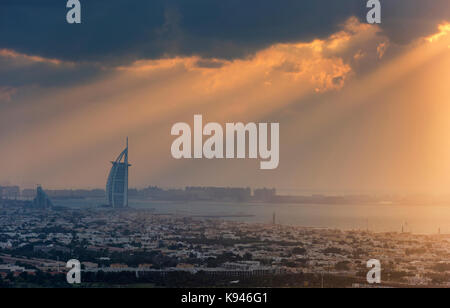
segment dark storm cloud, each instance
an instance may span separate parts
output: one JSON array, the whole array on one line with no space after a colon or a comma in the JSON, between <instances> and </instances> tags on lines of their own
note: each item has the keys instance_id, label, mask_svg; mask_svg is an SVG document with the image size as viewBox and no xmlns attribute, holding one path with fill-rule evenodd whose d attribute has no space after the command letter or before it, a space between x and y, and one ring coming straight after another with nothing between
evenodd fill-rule
<instances>
[{"instance_id":1,"label":"dark storm cloud","mask_svg":"<svg viewBox=\"0 0 450 308\"><path fill-rule=\"evenodd\" d=\"M178 55L198 55L206 57L229 59L247 56L257 50L278 42L303 41L326 36L336 31L337 27L350 16L356 16L362 21L367 11L365 0L183 0L112 0L108 1L92 0L82 0L82 25L70 25L65 22L66 11L66 0L1 0L0 5L0 48L8 48L24 53L71 61L121 63L136 60ZM450 18L449 0L384 0L383 5L383 30L393 39L398 42L406 42L418 36L434 32L438 21Z\"/></svg>"},{"instance_id":2,"label":"dark storm cloud","mask_svg":"<svg viewBox=\"0 0 450 308\"><path fill-rule=\"evenodd\" d=\"M407 43L415 38L429 35L437 32L436 24L441 22L450 21L450 1L446 0L385 0L383 2L383 22L381 26L385 33L394 41L398 43Z\"/></svg>"}]
</instances>

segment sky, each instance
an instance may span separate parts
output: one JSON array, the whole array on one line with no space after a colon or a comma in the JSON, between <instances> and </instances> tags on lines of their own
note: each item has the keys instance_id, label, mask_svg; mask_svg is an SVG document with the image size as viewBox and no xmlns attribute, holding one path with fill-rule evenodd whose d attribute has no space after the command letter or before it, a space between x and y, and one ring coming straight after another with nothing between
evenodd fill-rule
<instances>
[{"instance_id":1,"label":"sky","mask_svg":"<svg viewBox=\"0 0 450 308\"><path fill-rule=\"evenodd\" d=\"M103 188L111 163L123 149L126 136L130 138L130 187L156 185L164 187L205 186L274 187L287 192L362 193L371 192L450 193L450 7L449 0L412 0L382 1L382 24L367 25L365 1L357 0L226 0L82 1L82 25L67 25L65 1L1 0L0 5L0 147L2 154L0 165L0 185L11 184L30 187L40 184L47 188ZM172 125L178 122L193 124L194 114L202 114L204 122L275 122L280 123L280 166L274 170L260 170L258 160L174 160L169 149L175 137L170 134Z\"/></svg>"}]
</instances>

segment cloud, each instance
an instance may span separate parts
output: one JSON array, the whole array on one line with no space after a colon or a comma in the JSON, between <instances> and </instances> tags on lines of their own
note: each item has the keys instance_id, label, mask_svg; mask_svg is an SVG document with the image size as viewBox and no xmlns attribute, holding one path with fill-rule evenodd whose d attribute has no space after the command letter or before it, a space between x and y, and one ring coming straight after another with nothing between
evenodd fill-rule
<instances>
[{"instance_id":1,"label":"cloud","mask_svg":"<svg viewBox=\"0 0 450 308\"><path fill-rule=\"evenodd\" d=\"M226 61L222 61L217 59L201 59L197 61L196 66L202 68L220 68L226 65Z\"/></svg>"},{"instance_id":2,"label":"cloud","mask_svg":"<svg viewBox=\"0 0 450 308\"><path fill-rule=\"evenodd\" d=\"M36 55L31 55L18 52L14 50L6 49L0 49L0 86L20 88L23 87L48 87L69 86L84 81L92 80L93 78L105 73L106 69L98 65L91 63L75 63L52 58L47 58Z\"/></svg>"},{"instance_id":3,"label":"cloud","mask_svg":"<svg viewBox=\"0 0 450 308\"><path fill-rule=\"evenodd\" d=\"M418 38L428 36L436 32L436 25L441 23L450 19L450 2L446 0L429 1L417 0L399 0L395 1L382 1L383 14L381 27L383 31L393 42L401 44L406 44Z\"/></svg>"},{"instance_id":4,"label":"cloud","mask_svg":"<svg viewBox=\"0 0 450 308\"><path fill-rule=\"evenodd\" d=\"M76 186L83 185L98 186L103 183L110 156L118 150L119 142L128 134L133 142L133 163L140 167L133 171L133 185L144 185L156 180L174 185L177 178L181 181L188 172L181 174L177 171L180 163L171 161L168 150L171 142L170 125L179 121L190 122L194 113L204 114L205 120L214 122L276 120L276 114L291 111L293 106L305 107L310 100L343 90L354 76L355 70L366 58L378 61L376 45L386 40L378 27L359 23L354 17L342 24L340 29L327 37L307 42L277 43L258 51L252 56L230 60L216 59L206 59L200 56L176 57L148 60L138 60L130 64L119 66L93 81L65 88L44 90L0 109L0 147L5 148L4 159L14 162L11 167L5 166L3 173L11 179L24 178L51 186L61 182L56 179L65 178L64 185ZM359 52L365 54L364 59L355 60L353 56ZM204 167L196 165L195 172L201 174ZM34 147L33 156L25 150ZM191 169L189 162L181 162ZM63 174L72 174L69 179ZM50 161L53 167L49 170Z\"/></svg>"},{"instance_id":5,"label":"cloud","mask_svg":"<svg viewBox=\"0 0 450 308\"><path fill-rule=\"evenodd\" d=\"M56 59L49 59L38 56L35 56L23 54L17 52L13 50L4 49L0 49L0 57L4 58L8 58L18 62L21 61L23 65L33 63L43 63L57 65L61 65L64 63L60 60Z\"/></svg>"},{"instance_id":6,"label":"cloud","mask_svg":"<svg viewBox=\"0 0 450 308\"><path fill-rule=\"evenodd\" d=\"M383 58L383 57L387 50L389 46L390 45L386 42L384 42L380 43L377 47L377 51L378 57L379 59Z\"/></svg>"},{"instance_id":7,"label":"cloud","mask_svg":"<svg viewBox=\"0 0 450 308\"><path fill-rule=\"evenodd\" d=\"M431 37L425 38L430 42L434 42L444 37L450 33L450 23L445 23L440 25L439 24L438 30L439 28L439 32L430 36Z\"/></svg>"},{"instance_id":8,"label":"cloud","mask_svg":"<svg viewBox=\"0 0 450 308\"><path fill-rule=\"evenodd\" d=\"M17 89L10 87L0 87L0 102L5 101L9 102L9 100L10 102L12 97L17 91Z\"/></svg>"},{"instance_id":9,"label":"cloud","mask_svg":"<svg viewBox=\"0 0 450 308\"><path fill-rule=\"evenodd\" d=\"M333 0L277 0L197 0L193 1L175 0L138 0L82 1L82 25L68 25L65 20L66 9L63 0L3 0L0 4L0 47L26 54L37 55L44 58L75 62L100 62L112 65L129 63L140 60L179 56L183 57L198 56L203 58L226 59L244 58L275 44L323 39L336 32L339 25L352 16L364 21L367 10L366 1L356 0L337 1ZM424 1L420 0L398 0L394 1L383 1L383 21L381 29L391 41L405 44L416 38L432 34L437 23L450 17L449 0Z\"/></svg>"}]
</instances>

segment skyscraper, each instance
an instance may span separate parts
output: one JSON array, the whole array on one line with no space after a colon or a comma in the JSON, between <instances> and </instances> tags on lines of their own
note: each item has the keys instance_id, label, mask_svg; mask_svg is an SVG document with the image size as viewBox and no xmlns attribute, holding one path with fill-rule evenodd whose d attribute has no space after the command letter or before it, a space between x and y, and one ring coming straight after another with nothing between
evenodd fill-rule
<instances>
[{"instance_id":1,"label":"skyscraper","mask_svg":"<svg viewBox=\"0 0 450 308\"><path fill-rule=\"evenodd\" d=\"M121 208L128 207L128 170L131 165L128 162L128 139L127 137L126 147L125 149L112 164L113 165L110 171L108 179L106 188L107 198L108 204L114 208Z\"/></svg>"},{"instance_id":2,"label":"skyscraper","mask_svg":"<svg viewBox=\"0 0 450 308\"><path fill-rule=\"evenodd\" d=\"M33 201L33 205L35 208L44 209L52 208L53 207L53 203L52 202L48 196L44 191L41 186L38 186L37 188L36 195L35 199Z\"/></svg>"}]
</instances>

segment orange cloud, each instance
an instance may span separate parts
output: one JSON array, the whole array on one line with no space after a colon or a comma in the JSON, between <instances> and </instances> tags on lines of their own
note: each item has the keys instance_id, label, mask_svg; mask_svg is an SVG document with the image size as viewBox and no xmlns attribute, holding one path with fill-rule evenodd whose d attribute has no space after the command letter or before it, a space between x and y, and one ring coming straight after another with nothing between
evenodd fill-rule
<instances>
[{"instance_id":1,"label":"orange cloud","mask_svg":"<svg viewBox=\"0 0 450 308\"><path fill-rule=\"evenodd\" d=\"M11 58L17 60L21 60L25 62L26 63L44 63L56 65L66 64L70 64L68 62L64 62L60 60L56 59L45 58L40 56L30 55L25 54L16 52L16 51L8 49L0 49L0 57Z\"/></svg>"},{"instance_id":2,"label":"orange cloud","mask_svg":"<svg viewBox=\"0 0 450 308\"><path fill-rule=\"evenodd\" d=\"M299 85L303 88L307 87L316 92L323 92L341 89L352 72L352 68L342 55L349 51L354 49L356 45L363 45L366 41L377 37L378 27L359 23L356 18L352 18L343 25L343 30L323 40L317 40L307 43L296 43L276 44L258 52L252 57L245 59L238 59L231 61L224 61L216 59L203 59L199 57L181 57L165 59L138 61L129 66L118 67L118 71L146 74L179 67L186 72L200 73L203 77L197 86L211 93L224 90L230 90L258 79L261 86L270 87L285 83ZM381 42L377 51L380 59L386 47L386 42ZM358 55L367 54L361 50L358 50Z\"/></svg>"},{"instance_id":3,"label":"orange cloud","mask_svg":"<svg viewBox=\"0 0 450 308\"><path fill-rule=\"evenodd\" d=\"M438 26L439 32L430 36L431 37L425 38L430 42L435 42L446 36L450 34L450 23L444 23Z\"/></svg>"},{"instance_id":4,"label":"orange cloud","mask_svg":"<svg viewBox=\"0 0 450 308\"><path fill-rule=\"evenodd\" d=\"M382 59L389 45L387 42L382 42L384 43L380 43L377 48L377 52L379 60L380 59Z\"/></svg>"}]
</instances>

